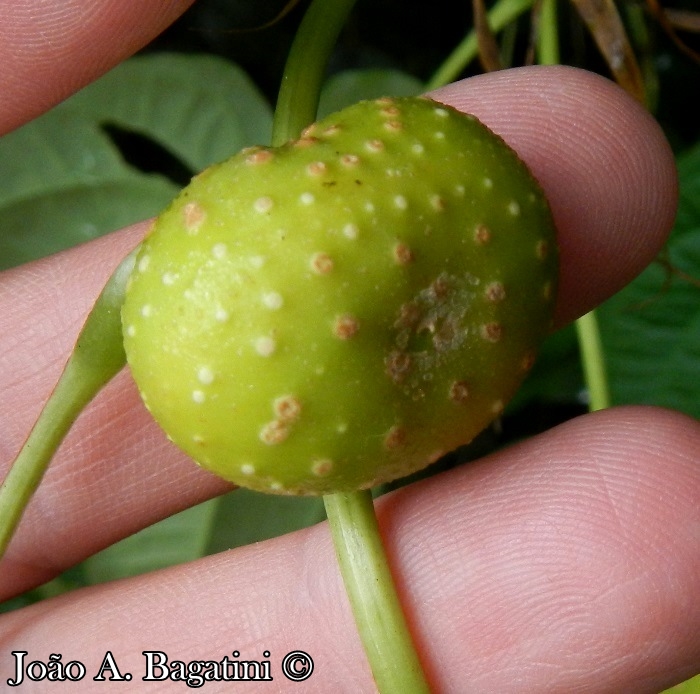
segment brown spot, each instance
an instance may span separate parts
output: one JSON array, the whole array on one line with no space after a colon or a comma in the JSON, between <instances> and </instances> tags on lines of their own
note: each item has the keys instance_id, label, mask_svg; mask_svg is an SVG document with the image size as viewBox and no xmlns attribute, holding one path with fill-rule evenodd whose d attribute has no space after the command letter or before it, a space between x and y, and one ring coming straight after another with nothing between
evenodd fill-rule
<instances>
[{"instance_id":1,"label":"brown spot","mask_svg":"<svg viewBox=\"0 0 700 694\"><path fill-rule=\"evenodd\" d=\"M536 245L536 255L538 259L543 260L547 257L549 250L549 243L545 240L540 240Z\"/></svg>"},{"instance_id":2,"label":"brown spot","mask_svg":"<svg viewBox=\"0 0 700 694\"><path fill-rule=\"evenodd\" d=\"M552 290L552 283L548 281L544 284L542 292L543 298L547 301L551 300L553 291Z\"/></svg>"},{"instance_id":3,"label":"brown spot","mask_svg":"<svg viewBox=\"0 0 700 694\"><path fill-rule=\"evenodd\" d=\"M384 447L388 450L394 450L404 445L407 437L407 433L405 429L397 425L390 428L384 439Z\"/></svg>"},{"instance_id":4,"label":"brown spot","mask_svg":"<svg viewBox=\"0 0 700 694\"><path fill-rule=\"evenodd\" d=\"M283 423L289 423L295 421L301 415L301 404L298 398L292 395L286 395L276 399L273 404L273 408L278 420Z\"/></svg>"},{"instance_id":5,"label":"brown spot","mask_svg":"<svg viewBox=\"0 0 700 694\"><path fill-rule=\"evenodd\" d=\"M252 165L257 165L265 163L270 161L273 157L273 153L266 149L257 149L248 155L245 160L247 164Z\"/></svg>"},{"instance_id":6,"label":"brown spot","mask_svg":"<svg viewBox=\"0 0 700 694\"><path fill-rule=\"evenodd\" d=\"M414 259L414 255L412 251L406 244L399 242L394 246L393 253L394 258L397 263L401 265L406 265L411 263Z\"/></svg>"},{"instance_id":7,"label":"brown spot","mask_svg":"<svg viewBox=\"0 0 700 694\"><path fill-rule=\"evenodd\" d=\"M488 284L485 289L485 296L487 300L493 303L498 303L504 300L506 296L505 289L502 283L496 281Z\"/></svg>"},{"instance_id":8,"label":"brown spot","mask_svg":"<svg viewBox=\"0 0 700 694\"><path fill-rule=\"evenodd\" d=\"M327 172L327 167L325 163L321 161L311 162L307 167L307 171L309 175L314 176L320 176Z\"/></svg>"},{"instance_id":9,"label":"brown spot","mask_svg":"<svg viewBox=\"0 0 700 694\"><path fill-rule=\"evenodd\" d=\"M264 425L260 431L259 437L262 442L268 445L277 445L286 440L289 434L289 429L285 423L277 420L274 420Z\"/></svg>"},{"instance_id":10,"label":"brown spot","mask_svg":"<svg viewBox=\"0 0 700 694\"><path fill-rule=\"evenodd\" d=\"M481 325L481 337L490 342L497 342L501 340L503 332L503 329L500 323L494 322Z\"/></svg>"},{"instance_id":11,"label":"brown spot","mask_svg":"<svg viewBox=\"0 0 700 694\"><path fill-rule=\"evenodd\" d=\"M366 142L366 149L372 152L379 152L384 150L384 144L381 140L377 139L373 139Z\"/></svg>"},{"instance_id":12,"label":"brown spot","mask_svg":"<svg viewBox=\"0 0 700 694\"><path fill-rule=\"evenodd\" d=\"M446 204L445 199L438 195L432 195L430 198L430 203L434 210L440 212L446 210Z\"/></svg>"},{"instance_id":13,"label":"brown spot","mask_svg":"<svg viewBox=\"0 0 700 694\"><path fill-rule=\"evenodd\" d=\"M304 136L296 141L293 147L302 149L310 147L319 142L318 138L309 136Z\"/></svg>"},{"instance_id":14,"label":"brown spot","mask_svg":"<svg viewBox=\"0 0 700 694\"><path fill-rule=\"evenodd\" d=\"M185 205L182 212L185 226L188 232L196 232L202 224L206 217L206 213L199 203L193 200Z\"/></svg>"},{"instance_id":15,"label":"brown spot","mask_svg":"<svg viewBox=\"0 0 700 694\"><path fill-rule=\"evenodd\" d=\"M447 278L443 275L440 275L430 286L429 292L431 299L441 303L449 294L451 290L451 285Z\"/></svg>"},{"instance_id":16,"label":"brown spot","mask_svg":"<svg viewBox=\"0 0 700 694\"><path fill-rule=\"evenodd\" d=\"M358 320L352 316L346 315L337 317L336 319L333 328L334 335L339 338L345 340L352 338L358 331L360 326Z\"/></svg>"},{"instance_id":17,"label":"brown spot","mask_svg":"<svg viewBox=\"0 0 700 694\"><path fill-rule=\"evenodd\" d=\"M386 373L396 385L403 382L410 371L412 366L412 359L408 353L396 350L391 352L385 360Z\"/></svg>"},{"instance_id":18,"label":"brown spot","mask_svg":"<svg viewBox=\"0 0 700 694\"><path fill-rule=\"evenodd\" d=\"M321 459L313 462L311 467L313 474L320 477L328 475L332 470L334 466L334 462L330 459Z\"/></svg>"},{"instance_id":19,"label":"brown spot","mask_svg":"<svg viewBox=\"0 0 700 694\"><path fill-rule=\"evenodd\" d=\"M390 118L394 118L400 114L400 109L390 101L385 107L381 109L380 113L384 116Z\"/></svg>"},{"instance_id":20,"label":"brown spot","mask_svg":"<svg viewBox=\"0 0 700 694\"><path fill-rule=\"evenodd\" d=\"M399 311L399 315L394 325L396 328L411 328L415 327L421 318L422 314L420 307L415 302L407 302L400 307Z\"/></svg>"},{"instance_id":21,"label":"brown spot","mask_svg":"<svg viewBox=\"0 0 700 694\"><path fill-rule=\"evenodd\" d=\"M475 242L479 245L485 245L489 243L491 239L491 232L487 226L482 224L476 226L474 233L474 238Z\"/></svg>"},{"instance_id":22,"label":"brown spot","mask_svg":"<svg viewBox=\"0 0 700 694\"><path fill-rule=\"evenodd\" d=\"M391 132L399 132L404 128L401 122L396 120L393 120L385 122L384 127L387 130Z\"/></svg>"},{"instance_id":23,"label":"brown spot","mask_svg":"<svg viewBox=\"0 0 700 694\"><path fill-rule=\"evenodd\" d=\"M450 386L449 397L451 401L458 403L466 403L469 397L469 389L467 383L464 381L456 381Z\"/></svg>"},{"instance_id":24,"label":"brown spot","mask_svg":"<svg viewBox=\"0 0 700 694\"><path fill-rule=\"evenodd\" d=\"M350 167L351 166L355 166L359 163L360 159L357 155L351 154L346 154L341 156L341 163L346 166Z\"/></svg>"},{"instance_id":25,"label":"brown spot","mask_svg":"<svg viewBox=\"0 0 700 694\"><path fill-rule=\"evenodd\" d=\"M310 262L311 269L317 274L322 275L326 275L333 271L334 265L332 258L327 253L320 252L313 255Z\"/></svg>"},{"instance_id":26,"label":"brown spot","mask_svg":"<svg viewBox=\"0 0 700 694\"><path fill-rule=\"evenodd\" d=\"M523 371L528 371L532 368L534 364L536 359L536 355L534 351L529 351L531 352L526 353L521 362L521 366Z\"/></svg>"},{"instance_id":27,"label":"brown spot","mask_svg":"<svg viewBox=\"0 0 700 694\"><path fill-rule=\"evenodd\" d=\"M333 136L341 132L342 131L342 127L340 125L334 124L327 128L323 131L323 135L329 136Z\"/></svg>"},{"instance_id":28,"label":"brown spot","mask_svg":"<svg viewBox=\"0 0 700 694\"><path fill-rule=\"evenodd\" d=\"M316 130L316 125L315 123L308 126L302 130L301 135L302 138L311 138L314 134Z\"/></svg>"}]
</instances>

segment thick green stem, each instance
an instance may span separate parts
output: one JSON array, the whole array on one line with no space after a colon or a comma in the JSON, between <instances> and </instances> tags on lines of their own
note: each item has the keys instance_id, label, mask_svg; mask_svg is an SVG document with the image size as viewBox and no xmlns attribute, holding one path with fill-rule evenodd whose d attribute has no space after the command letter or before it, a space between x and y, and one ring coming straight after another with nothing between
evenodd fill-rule
<instances>
[{"instance_id":1,"label":"thick green stem","mask_svg":"<svg viewBox=\"0 0 700 694\"><path fill-rule=\"evenodd\" d=\"M441 87L457 79L466 67L476 58L478 51L478 42L476 32L472 29L434 74L426 85L428 91ZM499 0L488 13L488 23L494 34L500 31L533 5L534 0Z\"/></svg>"},{"instance_id":2,"label":"thick green stem","mask_svg":"<svg viewBox=\"0 0 700 694\"><path fill-rule=\"evenodd\" d=\"M53 456L78 415L100 390L125 364L120 315L127 280L134 266L135 250L118 267L106 285L90 313L80 333L75 347L56 386L0 488L0 559L4 553L27 505L43 476Z\"/></svg>"},{"instance_id":3,"label":"thick green stem","mask_svg":"<svg viewBox=\"0 0 700 694\"><path fill-rule=\"evenodd\" d=\"M339 564L354 616L377 687L382 694L417 694L430 691L411 637L394 584L379 531L371 494L368 490L348 493L338 493L325 496L324 501Z\"/></svg>"},{"instance_id":4,"label":"thick green stem","mask_svg":"<svg viewBox=\"0 0 700 694\"><path fill-rule=\"evenodd\" d=\"M356 0L314 0L306 12L296 35L288 57L276 105L272 137L272 146L278 146L293 138L298 137L302 130L316 119L319 97L329 58L336 44L339 35Z\"/></svg>"}]
</instances>

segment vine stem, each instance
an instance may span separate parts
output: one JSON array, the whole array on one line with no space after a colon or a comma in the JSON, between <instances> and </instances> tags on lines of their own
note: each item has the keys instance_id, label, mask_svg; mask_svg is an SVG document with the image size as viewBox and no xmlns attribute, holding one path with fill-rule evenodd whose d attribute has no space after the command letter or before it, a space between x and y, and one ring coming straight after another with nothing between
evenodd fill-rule
<instances>
[{"instance_id":1,"label":"vine stem","mask_svg":"<svg viewBox=\"0 0 700 694\"><path fill-rule=\"evenodd\" d=\"M426 85L426 90L430 91L446 85L455 80L476 57L478 53L478 41L476 32L472 29L436 71ZM500 31L533 5L534 0L498 0L488 13L488 24L495 34Z\"/></svg>"},{"instance_id":2,"label":"vine stem","mask_svg":"<svg viewBox=\"0 0 700 694\"><path fill-rule=\"evenodd\" d=\"M136 249L122 261L105 286L88 316L72 352L56 385L0 488L0 560L4 554L28 503L39 484L54 454L79 414L101 389L126 363L122 338L120 312L128 278L134 265Z\"/></svg>"},{"instance_id":3,"label":"vine stem","mask_svg":"<svg viewBox=\"0 0 700 694\"><path fill-rule=\"evenodd\" d=\"M418 694L430 691L414 646L389 567L378 526L371 491L356 492L325 495L324 502L340 569L355 619L375 681L380 692L408 694Z\"/></svg>"},{"instance_id":4,"label":"vine stem","mask_svg":"<svg viewBox=\"0 0 700 694\"><path fill-rule=\"evenodd\" d=\"M367 490L324 495L324 504L341 573L361 640L379 691L383 694L421 694L429 690L395 587L377 522L371 492ZM299 27L289 54L281 84L273 121L272 146L279 146L299 136L303 129L316 119L321 88L330 56L356 0L314 0L307 10Z\"/></svg>"}]
</instances>

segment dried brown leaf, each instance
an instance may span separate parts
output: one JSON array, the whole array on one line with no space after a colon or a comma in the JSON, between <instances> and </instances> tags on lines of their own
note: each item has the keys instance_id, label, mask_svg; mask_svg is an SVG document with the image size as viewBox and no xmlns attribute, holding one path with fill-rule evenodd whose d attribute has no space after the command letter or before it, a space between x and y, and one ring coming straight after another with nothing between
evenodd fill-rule
<instances>
[{"instance_id":1,"label":"dried brown leaf","mask_svg":"<svg viewBox=\"0 0 700 694\"><path fill-rule=\"evenodd\" d=\"M613 0L571 0L593 37L608 65L615 79L622 87L642 104L646 102L642 73L627 36L625 28Z\"/></svg>"}]
</instances>

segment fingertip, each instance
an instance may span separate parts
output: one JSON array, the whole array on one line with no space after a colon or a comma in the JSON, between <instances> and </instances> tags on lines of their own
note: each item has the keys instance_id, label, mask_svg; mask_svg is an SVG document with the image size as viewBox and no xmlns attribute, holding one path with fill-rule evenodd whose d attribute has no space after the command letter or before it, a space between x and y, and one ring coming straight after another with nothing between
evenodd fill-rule
<instances>
[{"instance_id":1,"label":"fingertip","mask_svg":"<svg viewBox=\"0 0 700 694\"><path fill-rule=\"evenodd\" d=\"M533 66L480 75L433 92L431 96L477 116L517 151L547 193L559 234L561 274L557 321L561 325L587 312L627 284L651 262L666 241L674 221L679 188L673 154L660 126L639 104L611 81L584 70L562 66Z\"/></svg>"}]
</instances>

